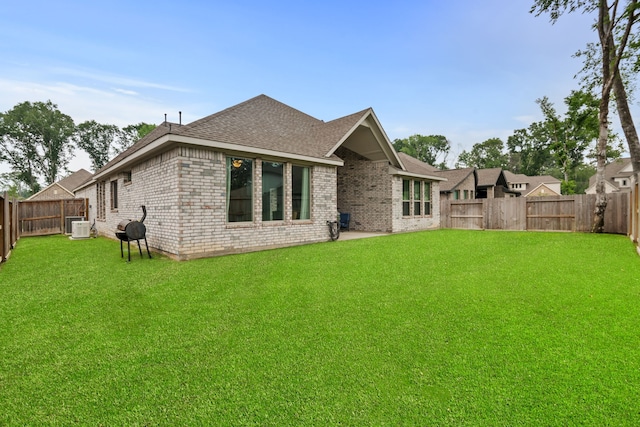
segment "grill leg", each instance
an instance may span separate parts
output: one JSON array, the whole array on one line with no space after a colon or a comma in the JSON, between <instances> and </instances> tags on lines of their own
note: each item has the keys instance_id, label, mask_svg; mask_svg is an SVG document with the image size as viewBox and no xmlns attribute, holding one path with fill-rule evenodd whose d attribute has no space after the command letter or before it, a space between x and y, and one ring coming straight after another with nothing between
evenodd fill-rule
<instances>
[{"instance_id":1,"label":"grill leg","mask_svg":"<svg viewBox=\"0 0 640 427\"><path fill-rule=\"evenodd\" d=\"M121 258L123 258L123 243L122 239L120 239L121 253Z\"/></svg>"},{"instance_id":2,"label":"grill leg","mask_svg":"<svg viewBox=\"0 0 640 427\"><path fill-rule=\"evenodd\" d=\"M142 254L140 242L139 238L137 241L137 246L138 244L139 252L142 259L143 254L142 256Z\"/></svg>"},{"instance_id":3,"label":"grill leg","mask_svg":"<svg viewBox=\"0 0 640 427\"><path fill-rule=\"evenodd\" d=\"M145 244L149 258L151 259L152 257L150 253L146 237L146 235L144 239L145 243Z\"/></svg>"},{"instance_id":4,"label":"grill leg","mask_svg":"<svg viewBox=\"0 0 640 427\"><path fill-rule=\"evenodd\" d=\"M130 242L131 241L127 240L128 252L128 261L129 263L131 259L130 256L131 258L130 251Z\"/></svg>"}]
</instances>

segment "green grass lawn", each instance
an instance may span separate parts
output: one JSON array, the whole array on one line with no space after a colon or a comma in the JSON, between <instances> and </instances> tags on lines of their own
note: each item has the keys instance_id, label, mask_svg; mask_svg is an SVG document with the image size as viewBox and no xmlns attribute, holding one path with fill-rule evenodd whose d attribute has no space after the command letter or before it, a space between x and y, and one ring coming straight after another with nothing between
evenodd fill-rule
<instances>
[{"instance_id":1,"label":"green grass lawn","mask_svg":"<svg viewBox=\"0 0 640 427\"><path fill-rule=\"evenodd\" d=\"M103 238L74 242L62 236L20 239L8 262L0 266L0 425L122 425L389 426L640 425L640 260L628 238L614 235L440 230L349 241L342 241L179 263L159 256L150 260L133 253L131 264L120 258L119 242Z\"/></svg>"}]
</instances>

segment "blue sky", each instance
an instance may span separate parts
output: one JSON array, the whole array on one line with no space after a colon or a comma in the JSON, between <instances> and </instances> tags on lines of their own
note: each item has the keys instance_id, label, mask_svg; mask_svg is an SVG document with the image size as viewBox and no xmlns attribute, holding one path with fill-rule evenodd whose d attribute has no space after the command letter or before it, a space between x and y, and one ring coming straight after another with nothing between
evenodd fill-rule
<instances>
[{"instance_id":1,"label":"blue sky","mask_svg":"<svg viewBox=\"0 0 640 427\"><path fill-rule=\"evenodd\" d=\"M563 99L580 84L573 77L582 66L572 55L596 37L590 27L592 17L576 14L551 25L547 17L530 15L531 0L463 0L332 1L314 2L288 1L117 1L44 1L5 2L0 18L0 111L7 111L21 101L51 101L78 123L89 119L121 126L138 122L161 123L166 112L170 121L177 121L180 110L187 123L263 93L326 122L372 106L391 141L415 134L444 134L452 143L451 161L464 149L494 136L506 140L513 131L541 118L535 100L546 94L561 112ZM90 169L88 158L80 153L70 167Z\"/></svg>"}]
</instances>

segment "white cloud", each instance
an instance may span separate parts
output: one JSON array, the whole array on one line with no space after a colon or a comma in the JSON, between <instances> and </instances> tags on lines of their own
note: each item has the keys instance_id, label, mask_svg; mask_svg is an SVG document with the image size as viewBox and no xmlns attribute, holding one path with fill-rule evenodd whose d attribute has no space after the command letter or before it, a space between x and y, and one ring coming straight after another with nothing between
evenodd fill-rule
<instances>
[{"instance_id":1,"label":"white cloud","mask_svg":"<svg viewBox=\"0 0 640 427\"><path fill-rule=\"evenodd\" d=\"M119 93L121 93L125 95L135 96L139 95L139 93L134 91L117 88L114 88L113 90Z\"/></svg>"},{"instance_id":2,"label":"white cloud","mask_svg":"<svg viewBox=\"0 0 640 427\"><path fill-rule=\"evenodd\" d=\"M95 120L102 123L108 123L123 126L141 121L153 123L162 122L165 112L172 111L176 108L162 102L141 97L132 97L132 91L120 90L104 90L61 82L45 83L38 83L4 79L0 78L0 92L3 96L0 106L1 111L9 110L18 103L26 101L43 101L50 100L55 103L62 112L72 117L77 123L87 120Z\"/></svg>"},{"instance_id":3,"label":"white cloud","mask_svg":"<svg viewBox=\"0 0 640 427\"><path fill-rule=\"evenodd\" d=\"M190 92L187 89L179 87L140 80L127 77L112 75L92 70L85 70L59 67L49 69L51 74L57 74L70 77L79 78L106 83L112 85L131 87L153 89L157 89L175 92Z\"/></svg>"}]
</instances>

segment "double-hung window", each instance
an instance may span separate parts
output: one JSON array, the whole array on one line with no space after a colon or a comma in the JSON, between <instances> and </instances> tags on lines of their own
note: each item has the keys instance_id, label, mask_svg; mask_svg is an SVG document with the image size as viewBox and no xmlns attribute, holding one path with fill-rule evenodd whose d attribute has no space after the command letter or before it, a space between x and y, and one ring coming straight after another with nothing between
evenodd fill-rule
<instances>
[{"instance_id":1,"label":"double-hung window","mask_svg":"<svg viewBox=\"0 0 640 427\"><path fill-rule=\"evenodd\" d=\"M411 214L410 210L411 206L411 181L404 179L403 182L403 203L402 201L403 216L410 216Z\"/></svg>"},{"instance_id":2,"label":"double-hung window","mask_svg":"<svg viewBox=\"0 0 640 427\"><path fill-rule=\"evenodd\" d=\"M431 183L429 182L424 182L424 215L428 216L431 215Z\"/></svg>"},{"instance_id":3,"label":"double-hung window","mask_svg":"<svg viewBox=\"0 0 640 427\"><path fill-rule=\"evenodd\" d=\"M421 214L422 198L421 186L421 182L419 181L414 181L413 184L414 188L413 201L414 206L413 215L416 216L420 216Z\"/></svg>"}]
</instances>

